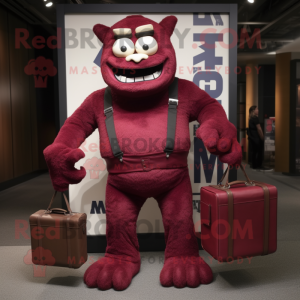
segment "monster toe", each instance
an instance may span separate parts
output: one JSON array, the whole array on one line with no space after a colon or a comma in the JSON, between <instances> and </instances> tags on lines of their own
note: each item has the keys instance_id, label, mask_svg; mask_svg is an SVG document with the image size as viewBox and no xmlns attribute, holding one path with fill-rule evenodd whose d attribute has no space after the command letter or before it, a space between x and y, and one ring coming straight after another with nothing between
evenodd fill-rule
<instances>
[{"instance_id":1,"label":"monster toe","mask_svg":"<svg viewBox=\"0 0 300 300\"><path fill-rule=\"evenodd\" d=\"M102 260L98 260L90 266L89 267L86 271L84 275L84 283L90 288L96 288L97 286L97 278L99 273L103 267L103 265L99 262Z\"/></svg>"},{"instance_id":2,"label":"monster toe","mask_svg":"<svg viewBox=\"0 0 300 300\"><path fill-rule=\"evenodd\" d=\"M188 257L175 257L167 259L161 272L160 276L160 280L161 284L165 287L174 286L178 288L182 288L186 286L193 288L197 287L201 284L207 284L213 281L213 274L211 269L204 260L200 257Z\"/></svg>"},{"instance_id":3,"label":"monster toe","mask_svg":"<svg viewBox=\"0 0 300 300\"><path fill-rule=\"evenodd\" d=\"M192 265L186 265L186 278L187 286L193 288L198 287L200 284L201 283L200 276L198 268L198 266L190 264Z\"/></svg>"},{"instance_id":4,"label":"monster toe","mask_svg":"<svg viewBox=\"0 0 300 300\"><path fill-rule=\"evenodd\" d=\"M162 270L160 274L160 281L163 287L169 287L173 285L173 265L171 262L171 260L167 261L166 261Z\"/></svg>"},{"instance_id":5,"label":"monster toe","mask_svg":"<svg viewBox=\"0 0 300 300\"><path fill-rule=\"evenodd\" d=\"M183 264L184 263L180 263L174 266L173 275L173 282L174 286L178 288L182 288L186 286L186 275L185 268Z\"/></svg>"},{"instance_id":6,"label":"monster toe","mask_svg":"<svg viewBox=\"0 0 300 300\"><path fill-rule=\"evenodd\" d=\"M112 277L114 270L114 268L110 265L108 264L103 267L103 269L98 274L97 281L97 285L99 289L103 290L107 290L111 288L112 288Z\"/></svg>"},{"instance_id":7,"label":"monster toe","mask_svg":"<svg viewBox=\"0 0 300 300\"><path fill-rule=\"evenodd\" d=\"M117 268L114 273L112 279L114 289L119 291L124 290L130 285L132 279L135 274L132 274L132 272L129 267L129 269L125 269L125 267L123 266Z\"/></svg>"},{"instance_id":8,"label":"monster toe","mask_svg":"<svg viewBox=\"0 0 300 300\"><path fill-rule=\"evenodd\" d=\"M134 263L125 260L115 259L104 257L96 262L87 269L84 276L84 281L88 287L93 288L97 287L101 290L107 290L113 288L116 290L123 290L127 288L130 284L133 277L139 272L140 266L140 262Z\"/></svg>"},{"instance_id":9,"label":"monster toe","mask_svg":"<svg viewBox=\"0 0 300 300\"><path fill-rule=\"evenodd\" d=\"M200 257L199 258L199 269L200 279L202 284L208 284L212 282L213 280L213 274L211 269L207 263Z\"/></svg>"}]
</instances>

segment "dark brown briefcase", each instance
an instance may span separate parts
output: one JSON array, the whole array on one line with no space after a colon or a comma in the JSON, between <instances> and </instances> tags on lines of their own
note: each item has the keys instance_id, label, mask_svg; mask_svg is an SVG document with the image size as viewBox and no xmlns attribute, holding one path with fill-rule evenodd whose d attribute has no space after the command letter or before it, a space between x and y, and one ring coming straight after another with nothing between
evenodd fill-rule
<instances>
[{"instance_id":1,"label":"dark brown briefcase","mask_svg":"<svg viewBox=\"0 0 300 300\"><path fill-rule=\"evenodd\" d=\"M87 215L83 213L72 212L69 203L65 194L63 194L68 211L60 208L51 208L52 204L57 192L55 191L47 210L40 210L30 216L29 220L30 224L32 256L32 262L37 265L45 265L66 267L73 268L78 268L87 261L87 244L86 225Z\"/></svg>"}]
</instances>

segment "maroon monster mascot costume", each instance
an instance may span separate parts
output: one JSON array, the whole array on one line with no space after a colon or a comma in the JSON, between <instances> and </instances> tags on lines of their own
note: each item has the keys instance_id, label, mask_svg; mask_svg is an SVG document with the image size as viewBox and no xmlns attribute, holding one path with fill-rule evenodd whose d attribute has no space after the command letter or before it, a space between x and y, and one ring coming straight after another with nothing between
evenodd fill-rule
<instances>
[{"instance_id":1,"label":"maroon monster mascot costume","mask_svg":"<svg viewBox=\"0 0 300 300\"><path fill-rule=\"evenodd\" d=\"M73 165L85 156L83 151L78 149L81 144L95 129L99 129L101 155L106 161L109 174L106 189L106 213L107 225L106 229L107 245L105 257L90 265L83 278L88 287L97 287L103 290L113 288L117 290L126 289L135 275L139 272L141 263L136 232L136 223L139 212L148 197L154 197L157 201L162 214L166 244L164 265L160 274L160 281L163 286L192 287L210 283L213 278L212 270L200 257L192 217L192 191L187 165L187 156L190 148L189 123L196 120L201 124L196 133L211 153L218 155L221 161L232 165L241 164L241 149L236 138L236 128L229 122L221 105L193 83L186 80L175 78L176 66L176 56L170 39L177 21L176 17L170 16L157 23L138 14L121 20L110 28L99 24L94 26L94 32L104 45L101 61L101 71L108 88L96 91L88 96L78 109L65 122L53 144L47 147L44 152L54 188L59 191L67 190L69 184L79 183L86 175L85 169L76 170Z\"/></svg>"}]
</instances>

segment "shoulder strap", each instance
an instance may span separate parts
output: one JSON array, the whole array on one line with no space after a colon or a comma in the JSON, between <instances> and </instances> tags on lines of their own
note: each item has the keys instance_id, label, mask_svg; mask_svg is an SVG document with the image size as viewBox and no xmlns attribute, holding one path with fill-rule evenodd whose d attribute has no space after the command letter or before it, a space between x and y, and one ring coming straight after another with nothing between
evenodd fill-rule
<instances>
[{"instance_id":1,"label":"shoulder strap","mask_svg":"<svg viewBox=\"0 0 300 300\"><path fill-rule=\"evenodd\" d=\"M112 151L114 156L119 158L122 163L123 160L123 153L120 148L119 144L117 140L115 128L114 123L113 113L112 100L111 94L110 87L105 88L104 101L104 113L106 117L105 122L108 135Z\"/></svg>"},{"instance_id":2,"label":"shoulder strap","mask_svg":"<svg viewBox=\"0 0 300 300\"><path fill-rule=\"evenodd\" d=\"M167 131L167 137L166 146L164 151L168 159L170 153L172 153L174 149L175 140L176 120L177 116L178 96L178 79L179 78L175 77L172 83L169 87L169 99ZM112 101L111 92L109 87L105 88L104 101L104 113L106 117L105 122L108 135L112 151L114 156L119 158L122 163L123 160L123 153L121 150L117 140L115 128L114 123Z\"/></svg>"},{"instance_id":3,"label":"shoulder strap","mask_svg":"<svg viewBox=\"0 0 300 300\"><path fill-rule=\"evenodd\" d=\"M168 111L167 136L166 146L164 150L168 159L169 156L171 152L172 153L174 149L175 140L176 122L177 115L178 97L178 79L179 78L175 77L172 83L169 87L169 99L168 106L169 104Z\"/></svg>"}]
</instances>

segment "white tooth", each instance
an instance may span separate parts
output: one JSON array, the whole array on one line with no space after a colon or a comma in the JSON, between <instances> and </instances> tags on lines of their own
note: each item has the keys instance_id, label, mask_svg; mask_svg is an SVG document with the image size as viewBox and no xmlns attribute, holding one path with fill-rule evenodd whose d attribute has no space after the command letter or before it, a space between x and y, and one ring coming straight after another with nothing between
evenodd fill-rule
<instances>
[{"instance_id":1,"label":"white tooth","mask_svg":"<svg viewBox=\"0 0 300 300\"><path fill-rule=\"evenodd\" d=\"M142 76L140 77L135 77L135 82L142 81L143 81L143 77Z\"/></svg>"},{"instance_id":2,"label":"white tooth","mask_svg":"<svg viewBox=\"0 0 300 300\"><path fill-rule=\"evenodd\" d=\"M144 80L146 81L147 80L153 80L154 79L153 75L146 75L148 76L144 76Z\"/></svg>"},{"instance_id":3,"label":"white tooth","mask_svg":"<svg viewBox=\"0 0 300 300\"><path fill-rule=\"evenodd\" d=\"M121 80L121 76L119 74L119 76L115 74L115 76L120 82Z\"/></svg>"},{"instance_id":4,"label":"white tooth","mask_svg":"<svg viewBox=\"0 0 300 300\"><path fill-rule=\"evenodd\" d=\"M153 73L154 78L156 78L160 76L161 72L161 70L158 70L160 71L155 71L157 72Z\"/></svg>"},{"instance_id":5,"label":"white tooth","mask_svg":"<svg viewBox=\"0 0 300 300\"><path fill-rule=\"evenodd\" d=\"M122 82L126 82L126 77L120 75L119 78L120 81Z\"/></svg>"},{"instance_id":6,"label":"white tooth","mask_svg":"<svg viewBox=\"0 0 300 300\"><path fill-rule=\"evenodd\" d=\"M134 82L134 78L131 78L127 77L126 82L126 83L129 82Z\"/></svg>"}]
</instances>

